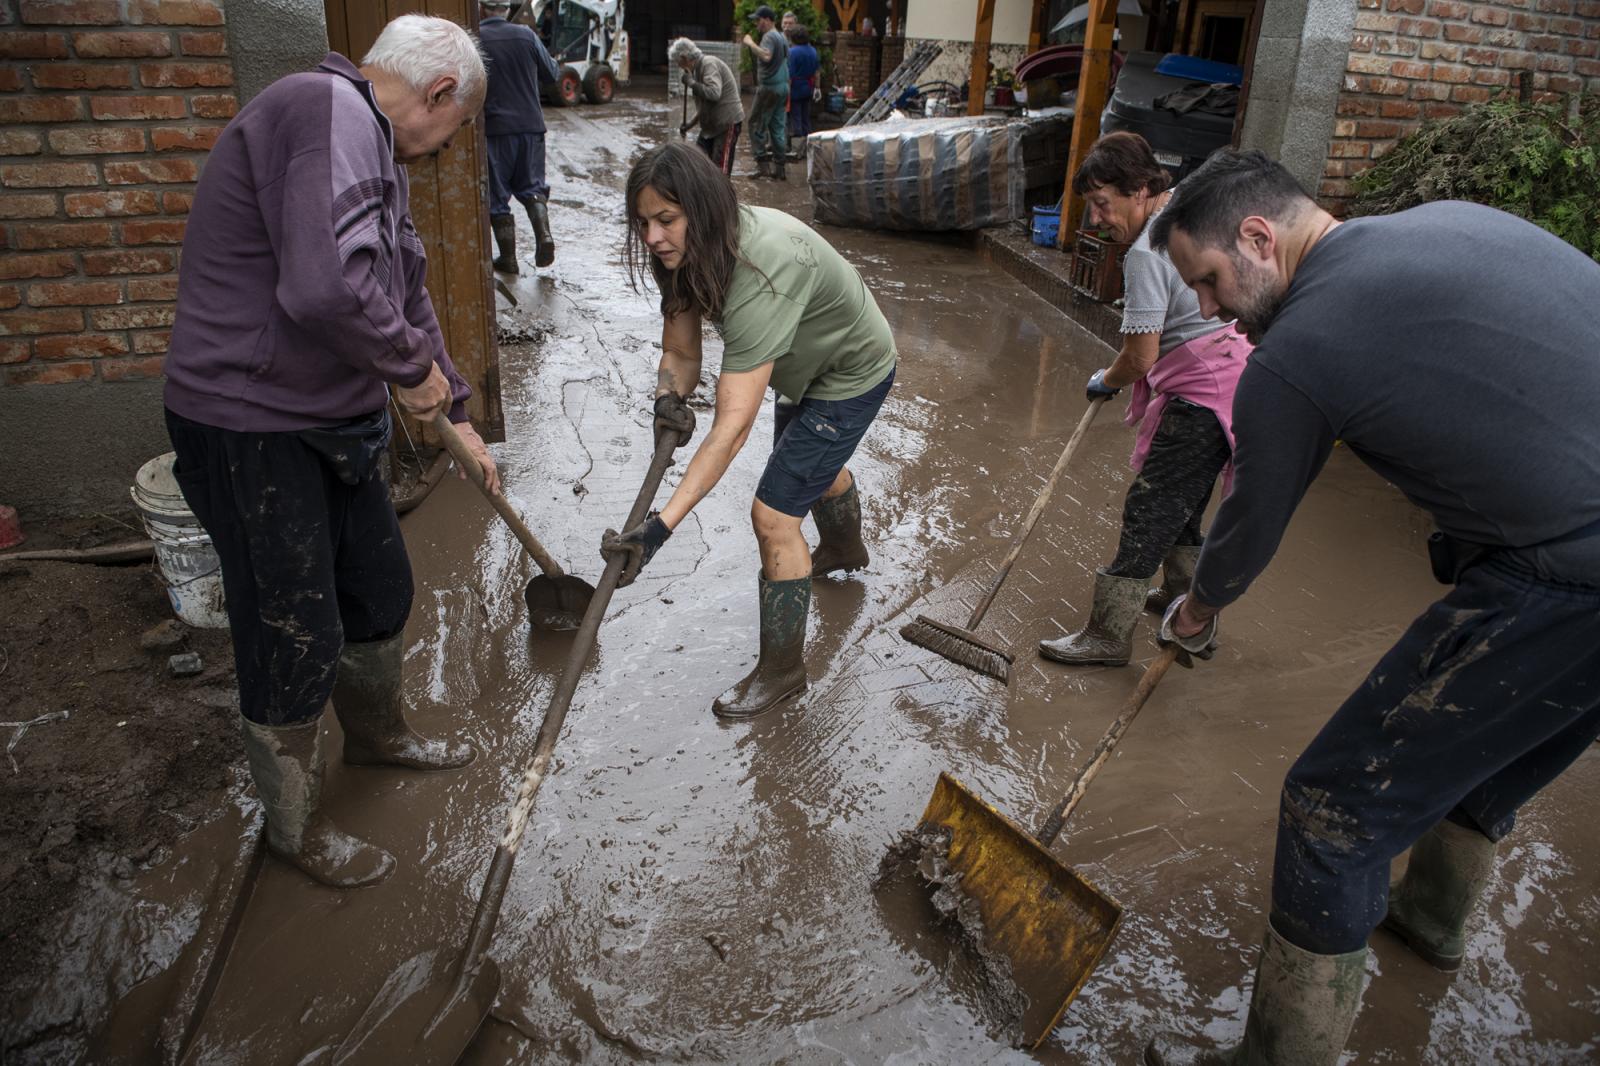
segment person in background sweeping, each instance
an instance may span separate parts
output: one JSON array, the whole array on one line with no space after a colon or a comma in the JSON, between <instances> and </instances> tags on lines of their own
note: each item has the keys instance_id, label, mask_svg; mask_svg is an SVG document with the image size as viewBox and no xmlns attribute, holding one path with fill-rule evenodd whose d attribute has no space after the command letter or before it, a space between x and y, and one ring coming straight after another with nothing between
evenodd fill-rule
<instances>
[{"instance_id":1,"label":"person in background sweeping","mask_svg":"<svg viewBox=\"0 0 1600 1066\"><path fill-rule=\"evenodd\" d=\"M237 669L244 748L264 809L269 850L325 885L351 887L378 882L394 867L387 851L342 832L320 809L325 756L320 723L330 698L345 733L344 761L442 771L464 766L475 756L471 746L421 737L407 725L402 698L403 631L413 598L412 574L381 462L390 436L388 385L406 411L425 421L446 408L497 491L496 467L463 411L470 390L451 364L425 284L426 259L409 214L407 164L435 156L480 109L486 84L482 56L466 31L443 19L406 15L386 25L359 68L332 52L315 71L284 77L250 100L219 138L197 188L183 247L175 323L165 364L165 407L179 485L219 555Z\"/></svg>"},{"instance_id":2,"label":"person in background sweeping","mask_svg":"<svg viewBox=\"0 0 1600 1066\"><path fill-rule=\"evenodd\" d=\"M763 4L750 15L762 37L759 42L747 33L742 42L753 54L755 65L757 92L749 121L751 145L757 162L757 177L769 177L785 181L787 103L789 91L786 40L776 27L773 9Z\"/></svg>"},{"instance_id":3,"label":"person in background sweeping","mask_svg":"<svg viewBox=\"0 0 1600 1066\"><path fill-rule=\"evenodd\" d=\"M1131 132L1114 132L1095 142L1073 179L1074 191L1088 202L1092 224L1111 231L1116 241L1133 241L1124 259L1123 345L1114 363L1092 374L1087 387L1090 402L1134 386L1125 422L1139 427L1131 464L1138 473L1127 493L1117 553L1111 564L1095 572L1093 603L1086 626L1077 632L1038 644L1042 657L1067 664L1125 665L1130 659L1132 634L1142 609L1162 612L1175 594L1186 591L1203 539L1201 521L1220 473L1226 492L1233 442L1230 425L1234 389L1250 351L1250 343L1230 326L1205 313L1168 258L1150 246L1149 227L1170 198L1169 178L1142 137ZM1159 567L1164 567L1163 585L1151 590L1149 581Z\"/></svg>"},{"instance_id":4,"label":"person in background sweeping","mask_svg":"<svg viewBox=\"0 0 1600 1066\"><path fill-rule=\"evenodd\" d=\"M653 404L659 432L693 430L693 416L686 403L700 381L703 318L718 326L723 342L714 421L665 507L634 529L604 537L602 554L628 554L622 584L630 583L701 499L717 484L747 440L769 385L776 393L774 445L750 510L761 557L759 660L754 670L715 701L713 711L724 718L752 718L806 688L803 654L813 577L862 568L870 561L862 536L858 487L846 464L876 416L894 381L898 353L889 326L858 272L810 227L779 210L739 205L732 184L699 153L677 142L649 151L634 164L626 185L628 267L636 289L649 277L661 292L663 351ZM810 511L822 538L815 554L809 550L800 523Z\"/></svg>"},{"instance_id":5,"label":"person in background sweeping","mask_svg":"<svg viewBox=\"0 0 1600 1066\"><path fill-rule=\"evenodd\" d=\"M1242 1047L1231 1053L1200 1051L1165 1036L1145 1051L1150 1066L1200 1062L1337 1064L1360 1002L1369 935L1381 922L1433 966L1451 972L1463 962L1466 925L1492 872L1497 844L1513 827L1518 809L1588 749L1600 732L1600 386L1600 263L1527 221L1480 205L1439 201L1392 215L1337 222L1306 196L1285 168L1260 153L1224 149L1187 179L1152 231L1208 312L1234 314L1258 345L1238 387L1234 409L1237 480L1215 519L1188 594L1173 601L1161 637L1203 656L1214 642L1217 612L1242 596L1272 558L1290 518L1337 440L1434 518L1433 573L1453 590L1416 620L1293 763L1282 788L1270 913ZM1403 879L1389 885L1390 862L1409 847Z\"/></svg>"},{"instance_id":6,"label":"person in background sweeping","mask_svg":"<svg viewBox=\"0 0 1600 1066\"><path fill-rule=\"evenodd\" d=\"M696 115L679 130L684 135L698 124L697 144L723 173L731 176L737 143L743 122L743 112L737 75L720 58L705 55L695 43L687 38L677 38L669 45L669 60L679 68L682 88L696 100Z\"/></svg>"},{"instance_id":7,"label":"person in background sweeping","mask_svg":"<svg viewBox=\"0 0 1600 1066\"><path fill-rule=\"evenodd\" d=\"M545 155L546 124L540 97L540 83L555 84L560 72L541 39L531 28L507 21L512 0L483 0L480 5L479 37L488 60L488 89L483 107L490 182L490 222L499 253L493 261L494 270L509 274L519 273L510 200L514 197L525 209L536 239L536 265L543 268L553 264L556 250L549 223Z\"/></svg>"},{"instance_id":8,"label":"person in background sweeping","mask_svg":"<svg viewBox=\"0 0 1600 1066\"><path fill-rule=\"evenodd\" d=\"M790 45L788 56L790 83L790 102L789 159L796 162L804 158L806 141L812 129L811 118L811 106L815 89L815 79L820 69L820 59L816 50L811 44L808 30L797 22L787 34Z\"/></svg>"}]
</instances>

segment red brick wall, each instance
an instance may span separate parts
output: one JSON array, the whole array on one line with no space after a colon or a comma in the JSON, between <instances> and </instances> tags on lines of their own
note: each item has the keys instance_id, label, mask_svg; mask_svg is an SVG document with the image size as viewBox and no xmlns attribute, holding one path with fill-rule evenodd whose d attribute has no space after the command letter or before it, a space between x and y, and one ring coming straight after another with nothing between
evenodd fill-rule
<instances>
[{"instance_id":1,"label":"red brick wall","mask_svg":"<svg viewBox=\"0 0 1600 1066\"><path fill-rule=\"evenodd\" d=\"M0 371L5 385L158 377L173 316L179 247L200 164L236 107L221 6L211 0L0 0L0 346Z\"/></svg>"},{"instance_id":2,"label":"red brick wall","mask_svg":"<svg viewBox=\"0 0 1600 1066\"><path fill-rule=\"evenodd\" d=\"M1600 89L1600 0L1360 0L1334 131L1318 197L1338 214L1352 195L1349 178L1365 169L1424 119L1455 113L1467 104L1484 101L1500 91L1514 91L1521 71L1532 75L1535 99L1558 100L1565 94Z\"/></svg>"}]
</instances>

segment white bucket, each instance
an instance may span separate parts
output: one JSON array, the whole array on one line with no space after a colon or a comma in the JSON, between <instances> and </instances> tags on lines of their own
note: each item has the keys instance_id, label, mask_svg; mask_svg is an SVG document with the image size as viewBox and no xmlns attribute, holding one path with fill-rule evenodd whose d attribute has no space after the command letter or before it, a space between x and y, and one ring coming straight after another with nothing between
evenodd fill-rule
<instances>
[{"instance_id":1,"label":"white bucket","mask_svg":"<svg viewBox=\"0 0 1600 1066\"><path fill-rule=\"evenodd\" d=\"M164 581L175 613L185 623L200 628L226 628L228 624L219 559L208 535L189 509L174 476L175 453L170 452L150 460L140 468L130 493L154 546L157 568Z\"/></svg>"}]
</instances>

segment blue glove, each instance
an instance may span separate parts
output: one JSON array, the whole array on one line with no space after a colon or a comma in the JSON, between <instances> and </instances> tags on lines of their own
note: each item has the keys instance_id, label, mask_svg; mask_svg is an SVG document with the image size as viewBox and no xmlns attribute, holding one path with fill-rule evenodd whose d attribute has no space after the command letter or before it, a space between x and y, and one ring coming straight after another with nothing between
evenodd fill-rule
<instances>
[{"instance_id":1,"label":"blue glove","mask_svg":"<svg viewBox=\"0 0 1600 1066\"><path fill-rule=\"evenodd\" d=\"M1217 616L1213 615L1202 630L1193 636L1183 637L1176 634L1175 626L1180 608L1187 598L1187 593L1174 598L1164 615L1157 637L1157 642L1161 647L1176 646L1180 649L1175 662L1186 668L1193 668L1192 657L1208 660L1212 658L1217 644L1216 638L1218 629Z\"/></svg>"},{"instance_id":2,"label":"blue glove","mask_svg":"<svg viewBox=\"0 0 1600 1066\"><path fill-rule=\"evenodd\" d=\"M673 531L659 518L659 512L652 511L641 524L619 535L615 530L607 529L602 537L601 554L608 561L621 554L626 560L617 587L625 587L633 583L639 573L671 536Z\"/></svg>"},{"instance_id":3,"label":"blue glove","mask_svg":"<svg viewBox=\"0 0 1600 1066\"><path fill-rule=\"evenodd\" d=\"M1086 395L1091 402L1098 399L1109 399L1116 396L1121 390L1115 387L1108 386L1104 381L1108 368L1102 368L1094 373L1089 380L1086 389Z\"/></svg>"}]
</instances>

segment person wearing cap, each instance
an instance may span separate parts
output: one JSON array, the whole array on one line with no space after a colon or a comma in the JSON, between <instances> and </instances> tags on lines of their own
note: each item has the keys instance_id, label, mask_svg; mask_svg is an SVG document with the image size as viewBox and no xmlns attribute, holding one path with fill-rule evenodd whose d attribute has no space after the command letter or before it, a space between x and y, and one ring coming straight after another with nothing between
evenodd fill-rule
<instances>
[{"instance_id":1,"label":"person wearing cap","mask_svg":"<svg viewBox=\"0 0 1600 1066\"><path fill-rule=\"evenodd\" d=\"M749 120L751 145L757 161L757 177L786 178L785 163L787 154L786 109L790 86L787 59L788 45L776 25L776 17L771 6L761 5L750 16L762 38L759 42L747 33L743 39L743 45L751 50L756 66L757 96Z\"/></svg>"},{"instance_id":2,"label":"person wearing cap","mask_svg":"<svg viewBox=\"0 0 1600 1066\"><path fill-rule=\"evenodd\" d=\"M491 228L500 252L492 263L497 272L519 274L515 245L515 225L509 202L513 197L524 207L536 237L536 266L543 267L553 264L556 248L550 228L547 205L549 190L545 174L545 122L540 97L540 83L555 84L560 71L540 38L531 28L507 20L512 0L481 0L479 38L488 60L488 89L483 109L489 167Z\"/></svg>"}]
</instances>

